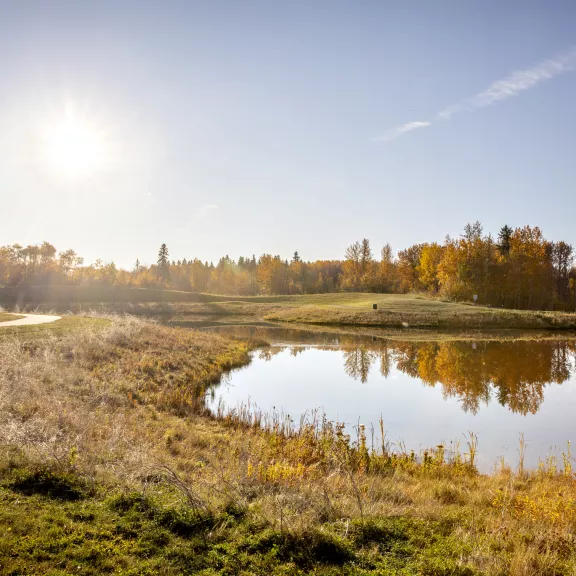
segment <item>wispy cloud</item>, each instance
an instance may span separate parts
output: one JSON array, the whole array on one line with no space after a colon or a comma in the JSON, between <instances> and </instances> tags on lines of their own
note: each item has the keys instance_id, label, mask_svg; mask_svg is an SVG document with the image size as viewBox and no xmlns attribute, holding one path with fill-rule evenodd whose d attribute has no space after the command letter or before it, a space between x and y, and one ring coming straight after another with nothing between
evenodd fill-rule
<instances>
[{"instance_id":1,"label":"wispy cloud","mask_svg":"<svg viewBox=\"0 0 576 576\"><path fill-rule=\"evenodd\" d=\"M494 82L484 91L467 100L467 104L474 108L480 108L489 106L495 103L515 96L521 92L529 89L544 81L548 80L566 72L574 71L576 64L576 49L574 48L554 58L544 61L529 69L514 72L505 79Z\"/></svg>"},{"instance_id":2,"label":"wispy cloud","mask_svg":"<svg viewBox=\"0 0 576 576\"><path fill-rule=\"evenodd\" d=\"M436 116L437 119L446 120L450 119L453 115L458 113L466 109L466 106L463 104L455 104L447 107L440 111Z\"/></svg>"},{"instance_id":3,"label":"wispy cloud","mask_svg":"<svg viewBox=\"0 0 576 576\"><path fill-rule=\"evenodd\" d=\"M576 46L561 53L552 58L540 62L528 69L514 71L505 78L493 82L484 90L471 97L446 107L436 114L434 121L424 121L410 122L401 126L390 129L374 139L380 141L392 141L408 132L418 128L431 126L435 122L448 120L460 112L484 108L513 97L524 91L528 90L543 82L565 73L570 72L576 69Z\"/></svg>"},{"instance_id":4,"label":"wispy cloud","mask_svg":"<svg viewBox=\"0 0 576 576\"><path fill-rule=\"evenodd\" d=\"M374 140L381 141L389 141L394 140L400 136L408 132L421 128L427 127L431 125L432 123L428 121L413 121L397 127L392 128L388 130L383 134L374 138Z\"/></svg>"}]
</instances>

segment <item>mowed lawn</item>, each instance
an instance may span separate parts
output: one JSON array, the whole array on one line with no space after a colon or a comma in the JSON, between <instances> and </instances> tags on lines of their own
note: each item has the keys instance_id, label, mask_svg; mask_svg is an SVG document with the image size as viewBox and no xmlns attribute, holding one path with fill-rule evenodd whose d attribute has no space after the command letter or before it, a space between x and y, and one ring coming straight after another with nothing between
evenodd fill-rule
<instances>
[{"instance_id":1,"label":"mowed lawn","mask_svg":"<svg viewBox=\"0 0 576 576\"><path fill-rule=\"evenodd\" d=\"M366 309L371 310L374 303L378 308L398 312L408 311L439 312L450 310L451 313L460 311L468 313L472 310L480 312L491 309L471 304L449 302L432 298L424 295L406 294L349 293L334 293L329 294L278 296L246 298L245 302L258 302L289 306L308 306L338 308L352 308L357 310Z\"/></svg>"},{"instance_id":2,"label":"mowed lawn","mask_svg":"<svg viewBox=\"0 0 576 576\"><path fill-rule=\"evenodd\" d=\"M275 303L276 309L265 316L267 320L278 321L323 324L381 326L403 326L439 328L512 328L530 329L537 328L576 329L576 314L564 312L523 311L444 301L423 295L405 294L380 294L346 293L336 294L284 297L279 297ZM377 304L377 310L373 310L373 304Z\"/></svg>"},{"instance_id":3,"label":"mowed lawn","mask_svg":"<svg viewBox=\"0 0 576 576\"><path fill-rule=\"evenodd\" d=\"M434 298L421 294L390 294L368 293L331 293L327 294L295 295L245 296L232 296L205 294L198 294L198 304L216 304L237 303L271 305L286 307L309 307L353 309L357 311L364 310L372 310L373 304L377 304L378 308L396 312L430 312L439 313L448 311L452 313L464 312L468 314L472 312L476 313L493 312L493 308L478 306L471 303L457 303ZM174 291L164 291L165 301L171 301L170 295Z\"/></svg>"}]
</instances>

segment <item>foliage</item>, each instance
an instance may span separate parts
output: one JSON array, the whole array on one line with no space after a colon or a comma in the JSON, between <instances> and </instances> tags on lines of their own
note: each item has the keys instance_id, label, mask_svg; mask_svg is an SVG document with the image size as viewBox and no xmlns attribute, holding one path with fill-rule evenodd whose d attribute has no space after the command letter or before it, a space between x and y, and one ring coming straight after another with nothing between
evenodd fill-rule
<instances>
[{"instance_id":1,"label":"foliage","mask_svg":"<svg viewBox=\"0 0 576 576\"><path fill-rule=\"evenodd\" d=\"M471 301L475 295L478 303L500 307L539 310L576 310L576 271L573 267L573 248L563 241L553 242L545 239L539 228L527 226L515 229L505 226L500 230L497 243L489 234L485 235L479 221L466 226L460 238L447 237L443 245L435 243L420 243L399 251L395 259L389 243L382 248L380 261L375 259L368 239L353 243L346 250L343 260L319 260L305 263L296 251L291 261L271 254L233 259L226 255L216 263L203 262L196 258L169 261L168 247L162 243L156 264L143 266L138 259L132 271L118 269L113 262L106 264L100 261L88 266L71 250L58 253L51 244L23 247L17 244L0 248L0 286L69 285L123 286L147 288L168 288L184 291L245 296L264 295L318 294L342 291L391 293L427 291L452 300Z\"/></svg>"}]
</instances>

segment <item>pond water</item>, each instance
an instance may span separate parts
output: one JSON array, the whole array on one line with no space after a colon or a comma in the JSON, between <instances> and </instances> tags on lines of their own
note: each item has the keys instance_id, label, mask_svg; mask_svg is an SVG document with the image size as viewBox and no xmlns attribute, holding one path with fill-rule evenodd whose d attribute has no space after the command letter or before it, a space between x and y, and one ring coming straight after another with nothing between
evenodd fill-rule
<instances>
[{"instance_id":1,"label":"pond water","mask_svg":"<svg viewBox=\"0 0 576 576\"><path fill-rule=\"evenodd\" d=\"M502 458L513 467L517 465L520 433L524 434L526 445L525 466L532 467L552 453L560 455L576 435L576 340L532 340L401 341L382 338L266 327L224 326L209 329L247 339L258 339L270 342L271 346L256 350L249 365L233 372L211 392L208 402L212 408L223 404L230 409L249 401L263 411L282 411L298 422L301 415L315 409L323 411L329 419L344 422L350 433L358 422L377 427L382 416L388 441L416 451L442 443L459 442L463 451L469 431L478 435L478 464L481 471L490 472Z\"/></svg>"}]
</instances>

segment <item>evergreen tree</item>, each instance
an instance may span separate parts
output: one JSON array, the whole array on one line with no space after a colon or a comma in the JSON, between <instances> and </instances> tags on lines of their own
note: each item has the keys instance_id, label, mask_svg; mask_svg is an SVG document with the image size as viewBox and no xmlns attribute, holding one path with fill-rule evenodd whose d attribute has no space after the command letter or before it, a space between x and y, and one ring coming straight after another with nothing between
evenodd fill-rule
<instances>
[{"instance_id":1,"label":"evergreen tree","mask_svg":"<svg viewBox=\"0 0 576 576\"><path fill-rule=\"evenodd\" d=\"M501 253L502 254L507 256L510 251L510 245L513 229L506 225L501 228L498 237L499 242L498 247Z\"/></svg>"},{"instance_id":2,"label":"evergreen tree","mask_svg":"<svg viewBox=\"0 0 576 576\"><path fill-rule=\"evenodd\" d=\"M295 251L294 255L293 256L293 262L300 262L301 259L298 252L299 251Z\"/></svg>"},{"instance_id":3,"label":"evergreen tree","mask_svg":"<svg viewBox=\"0 0 576 576\"><path fill-rule=\"evenodd\" d=\"M167 246L163 243L160 248L158 256L157 264L158 268L158 277L165 281L169 279L170 275L169 262L169 255Z\"/></svg>"},{"instance_id":4,"label":"evergreen tree","mask_svg":"<svg viewBox=\"0 0 576 576\"><path fill-rule=\"evenodd\" d=\"M140 259L137 259L134 268L134 272L139 272L141 267L139 260Z\"/></svg>"}]
</instances>

